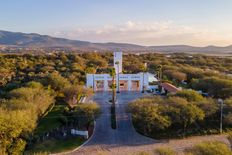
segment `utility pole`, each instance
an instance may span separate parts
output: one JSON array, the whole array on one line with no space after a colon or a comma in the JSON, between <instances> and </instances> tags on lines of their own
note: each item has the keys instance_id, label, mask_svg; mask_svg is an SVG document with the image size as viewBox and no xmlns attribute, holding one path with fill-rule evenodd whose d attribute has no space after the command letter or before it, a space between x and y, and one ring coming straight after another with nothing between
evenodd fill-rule
<instances>
[{"instance_id":1,"label":"utility pole","mask_svg":"<svg viewBox=\"0 0 232 155\"><path fill-rule=\"evenodd\" d=\"M220 105L220 133L224 132L223 131L223 100L219 98L218 101Z\"/></svg>"}]
</instances>

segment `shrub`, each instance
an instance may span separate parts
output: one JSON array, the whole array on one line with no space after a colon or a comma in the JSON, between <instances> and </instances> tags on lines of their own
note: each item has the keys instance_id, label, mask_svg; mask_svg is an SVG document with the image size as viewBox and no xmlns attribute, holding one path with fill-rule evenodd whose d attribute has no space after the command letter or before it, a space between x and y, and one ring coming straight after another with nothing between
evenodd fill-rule
<instances>
[{"instance_id":1,"label":"shrub","mask_svg":"<svg viewBox=\"0 0 232 155\"><path fill-rule=\"evenodd\" d=\"M232 147L232 132L229 132L228 137L229 143L230 141L231 149Z\"/></svg>"},{"instance_id":2,"label":"shrub","mask_svg":"<svg viewBox=\"0 0 232 155\"><path fill-rule=\"evenodd\" d=\"M199 144L188 150L186 150L187 153L191 153L193 155L232 155L232 153L229 147L225 144L221 142L214 141L212 142L203 142Z\"/></svg>"},{"instance_id":3,"label":"shrub","mask_svg":"<svg viewBox=\"0 0 232 155\"><path fill-rule=\"evenodd\" d=\"M136 155L150 155L148 152L142 151L135 154Z\"/></svg>"},{"instance_id":4,"label":"shrub","mask_svg":"<svg viewBox=\"0 0 232 155\"><path fill-rule=\"evenodd\" d=\"M161 148L157 148L155 151L156 154L161 155L176 155L177 154L173 149L166 147L159 147Z\"/></svg>"}]
</instances>

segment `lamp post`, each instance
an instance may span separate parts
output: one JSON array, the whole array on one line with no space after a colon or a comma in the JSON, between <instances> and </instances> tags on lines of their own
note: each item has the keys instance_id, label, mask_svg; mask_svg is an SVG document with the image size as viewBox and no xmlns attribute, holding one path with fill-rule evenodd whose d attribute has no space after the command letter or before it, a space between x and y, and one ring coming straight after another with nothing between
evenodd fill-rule
<instances>
[{"instance_id":1,"label":"lamp post","mask_svg":"<svg viewBox=\"0 0 232 155\"><path fill-rule=\"evenodd\" d=\"M94 80L95 77L93 73L93 92L95 92L95 78Z\"/></svg>"},{"instance_id":2,"label":"lamp post","mask_svg":"<svg viewBox=\"0 0 232 155\"><path fill-rule=\"evenodd\" d=\"M218 102L220 105L220 133L224 132L223 131L223 100L220 98L219 97Z\"/></svg>"},{"instance_id":3,"label":"lamp post","mask_svg":"<svg viewBox=\"0 0 232 155\"><path fill-rule=\"evenodd\" d=\"M143 84L142 89L142 93L144 93L144 71L143 73Z\"/></svg>"},{"instance_id":4,"label":"lamp post","mask_svg":"<svg viewBox=\"0 0 232 155\"><path fill-rule=\"evenodd\" d=\"M118 83L117 81L118 85L117 93L120 93L120 88L119 75L119 61L115 62L115 63L117 66L117 71Z\"/></svg>"},{"instance_id":5,"label":"lamp post","mask_svg":"<svg viewBox=\"0 0 232 155\"><path fill-rule=\"evenodd\" d=\"M147 71L147 63L144 63L144 67L143 76L143 83L142 92L143 94L145 90L144 86L145 88L144 83L144 72Z\"/></svg>"},{"instance_id":6,"label":"lamp post","mask_svg":"<svg viewBox=\"0 0 232 155\"><path fill-rule=\"evenodd\" d=\"M162 79L162 66L160 65L158 65L156 69L157 75L157 76L160 82Z\"/></svg>"}]
</instances>

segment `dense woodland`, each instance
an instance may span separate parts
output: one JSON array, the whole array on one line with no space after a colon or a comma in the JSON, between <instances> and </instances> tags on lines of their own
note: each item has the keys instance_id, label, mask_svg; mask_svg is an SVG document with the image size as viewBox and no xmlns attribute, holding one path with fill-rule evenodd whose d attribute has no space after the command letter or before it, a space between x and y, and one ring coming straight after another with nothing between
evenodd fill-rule
<instances>
[{"instance_id":1,"label":"dense woodland","mask_svg":"<svg viewBox=\"0 0 232 155\"><path fill-rule=\"evenodd\" d=\"M81 96L91 95L92 91L84 88L86 73L98 73L107 72L109 67L113 61L112 53L93 53L88 53L79 54L51 53L53 54L35 55L28 54L22 55L0 55L0 149L0 153L13 154L19 154L25 150L34 139L30 139L38 133L39 124L45 123L43 119L51 111L61 105L63 107L60 112L62 115L59 121L58 125L75 125L88 128L91 123L93 118L89 119L92 115L99 116L99 107L95 104L91 107L86 107L81 104L77 106L78 101ZM193 119L189 118L183 122L177 122L177 124L171 122L172 117L167 113L171 113L164 108L161 110L154 106L154 102L151 106L153 111L161 113L161 126L157 127L155 123L150 126L143 129L146 134L152 133L151 129L161 130L176 126L181 126L184 131L190 126L197 121L201 121L211 117L216 117L218 110L215 100L219 98L225 99L229 108L232 106L232 82L232 58L228 57L219 57L199 55L177 54L166 55L158 54L144 54L140 55L128 54L123 57L123 65L124 73L135 73L145 71L153 73L162 72L162 81L168 81L178 86L199 90L209 94L209 98L201 99L202 104L198 103L197 99L189 101L188 96L190 94L183 93L178 96L171 96L166 99L156 99L158 106L162 103L170 109L175 111L181 108L185 108L191 112L191 110L198 112ZM228 122L228 127L232 121L231 109L226 110L226 118ZM73 119L75 116L80 121L74 122ZM153 102L153 99L147 99L147 102ZM207 111L208 105L212 111ZM143 64L147 62L147 68ZM185 113L182 115L189 115Z\"/></svg>"}]
</instances>

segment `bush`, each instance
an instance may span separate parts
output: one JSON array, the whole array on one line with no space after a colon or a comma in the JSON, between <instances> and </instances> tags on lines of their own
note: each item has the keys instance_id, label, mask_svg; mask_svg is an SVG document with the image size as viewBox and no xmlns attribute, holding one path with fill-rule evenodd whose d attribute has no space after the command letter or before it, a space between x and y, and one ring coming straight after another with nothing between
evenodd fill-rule
<instances>
[{"instance_id":1,"label":"bush","mask_svg":"<svg viewBox=\"0 0 232 155\"><path fill-rule=\"evenodd\" d=\"M156 155L157 154L160 155L176 155L177 154L173 149L166 147L162 147L155 150Z\"/></svg>"},{"instance_id":2,"label":"bush","mask_svg":"<svg viewBox=\"0 0 232 155\"><path fill-rule=\"evenodd\" d=\"M187 98L185 99L190 102L193 101L202 101L204 99L202 95L200 95L197 91L191 90L181 90L183 91L179 91L176 95L183 98Z\"/></svg>"},{"instance_id":3,"label":"bush","mask_svg":"<svg viewBox=\"0 0 232 155\"><path fill-rule=\"evenodd\" d=\"M229 143L230 141L231 149L232 147L232 132L229 132L228 137Z\"/></svg>"},{"instance_id":4,"label":"bush","mask_svg":"<svg viewBox=\"0 0 232 155\"><path fill-rule=\"evenodd\" d=\"M225 144L221 142L214 141L212 142L203 142L199 144L188 150L186 150L187 153L191 153L193 155L232 155L232 153L229 147Z\"/></svg>"},{"instance_id":5,"label":"bush","mask_svg":"<svg viewBox=\"0 0 232 155\"><path fill-rule=\"evenodd\" d=\"M151 155L147 152L144 151L140 152L139 152L134 155Z\"/></svg>"}]
</instances>

